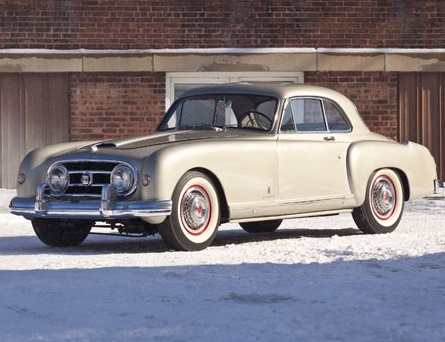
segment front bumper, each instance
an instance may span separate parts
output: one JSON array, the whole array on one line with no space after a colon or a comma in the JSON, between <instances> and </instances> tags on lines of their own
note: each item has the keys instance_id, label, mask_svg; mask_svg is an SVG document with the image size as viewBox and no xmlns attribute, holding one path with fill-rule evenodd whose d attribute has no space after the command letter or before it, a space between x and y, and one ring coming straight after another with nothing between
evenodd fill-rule
<instances>
[{"instance_id":1,"label":"front bumper","mask_svg":"<svg viewBox=\"0 0 445 342\"><path fill-rule=\"evenodd\" d=\"M57 218L101 219L120 219L139 217L160 217L170 215L172 210L172 200L150 201L120 201L116 199L117 197L113 185L108 184L103 187L100 200L86 200L70 201L49 199L45 197L46 184L42 184L38 186L36 198L22 198L16 197L11 200L10 207L10 212L16 215L20 215L30 219L38 217Z\"/></svg>"},{"instance_id":2,"label":"front bumper","mask_svg":"<svg viewBox=\"0 0 445 342\"><path fill-rule=\"evenodd\" d=\"M445 182L437 179L435 181L435 189L434 194L437 195L441 196L445 196Z\"/></svg>"}]
</instances>

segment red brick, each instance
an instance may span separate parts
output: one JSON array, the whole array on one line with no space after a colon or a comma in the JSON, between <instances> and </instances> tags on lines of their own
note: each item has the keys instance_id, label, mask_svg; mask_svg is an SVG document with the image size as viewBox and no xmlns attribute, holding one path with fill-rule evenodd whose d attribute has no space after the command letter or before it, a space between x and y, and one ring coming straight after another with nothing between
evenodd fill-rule
<instances>
[{"instance_id":1,"label":"red brick","mask_svg":"<svg viewBox=\"0 0 445 342\"><path fill-rule=\"evenodd\" d=\"M445 44L445 8L442 0L433 0L421 4L416 0L408 0L400 2L368 1L363 0L353 1L324 1L316 0L296 1L278 0L266 2L262 0L242 1L236 0L190 1L167 0L160 3L146 2L141 0L131 1L103 0L99 2L87 0L71 1L67 0L53 1L5 0L0 3L0 21L2 25L0 48L25 48L74 49L79 48L102 49L174 48L251 47L365 47L442 48ZM11 39L12 32L26 35L26 39Z\"/></svg>"},{"instance_id":2,"label":"red brick","mask_svg":"<svg viewBox=\"0 0 445 342\"><path fill-rule=\"evenodd\" d=\"M70 136L71 140L105 139L124 136L132 134L139 134L153 131L165 111L163 104L165 97L165 89L163 85L165 81L165 73L133 73L111 74L93 73L89 74L72 74L70 78L71 127ZM84 124L88 124L87 129Z\"/></svg>"},{"instance_id":3,"label":"red brick","mask_svg":"<svg viewBox=\"0 0 445 342\"><path fill-rule=\"evenodd\" d=\"M361 115L371 130L394 139L398 138L398 107L397 96L398 78L397 73L365 72L307 72L305 75L305 83L324 86L338 91L349 97L356 105Z\"/></svg>"}]
</instances>

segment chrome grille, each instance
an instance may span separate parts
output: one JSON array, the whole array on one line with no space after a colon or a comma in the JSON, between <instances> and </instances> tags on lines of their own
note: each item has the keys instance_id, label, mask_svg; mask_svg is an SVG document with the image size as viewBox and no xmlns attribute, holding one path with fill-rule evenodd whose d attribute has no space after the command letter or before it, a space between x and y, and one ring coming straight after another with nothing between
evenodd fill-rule
<instances>
[{"instance_id":1,"label":"chrome grille","mask_svg":"<svg viewBox=\"0 0 445 342\"><path fill-rule=\"evenodd\" d=\"M67 162L60 162L67 168L69 175L69 185L63 196L78 197L84 196L93 197L101 197L102 188L105 184L109 184L112 171L116 166L123 163L117 162L91 161L71 161ZM85 186L82 182L82 177L86 175L91 176L91 182Z\"/></svg>"}]
</instances>

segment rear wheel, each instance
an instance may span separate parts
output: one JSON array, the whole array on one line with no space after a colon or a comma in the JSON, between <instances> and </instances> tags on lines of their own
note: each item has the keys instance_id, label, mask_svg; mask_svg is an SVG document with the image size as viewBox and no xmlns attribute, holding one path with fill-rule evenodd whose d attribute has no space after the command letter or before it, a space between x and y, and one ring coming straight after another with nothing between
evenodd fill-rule
<instances>
[{"instance_id":1,"label":"rear wheel","mask_svg":"<svg viewBox=\"0 0 445 342\"><path fill-rule=\"evenodd\" d=\"M94 222L87 220L74 220L52 219L35 218L32 221L33 228L38 238L47 245L54 247L61 247L74 246L78 245L84 241L88 235L94 223Z\"/></svg>"},{"instance_id":2,"label":"rear wheel","mask_svg":"<svg viewBox=\"0 0 445 342\"><path fill-rule=\"evenodd\" d=\"M171 215L162 223L157 227L165 243L174 249L186 251L195 251L205 249L213 241L220 223L220 210L218 194L210 178L201 172L193 171L189 171L181 178L176 187L173 194L173 207Z\"/></svg>"},{"instance_id":3,"label":"rear wheel","mask_svg":"<svg viewBox=\"0 0 445 342\"><path fill-rule=\"evenodd\" d=\"M366 197L363 205L353 210L352 216L359 229L366 233L376 234L377 233L389 233L396 229L402 217L404 202L403 187L400 178L397 173L389 169L382 169L373 173L368 181Z\"/></svg>"},{"instance_id":4,"label":"rear wheel","mask_svg":"<svg viewBox=\"0 0 445 342\"><path fill-rule=\"evenodd\" d=\"M278 228L281 224L283 220L267 220L269 221L250 222L246 222L240 223L240 225L244 231L251 233L262 233L273 232L278 229Z\"/></svg>"}]
</instances>

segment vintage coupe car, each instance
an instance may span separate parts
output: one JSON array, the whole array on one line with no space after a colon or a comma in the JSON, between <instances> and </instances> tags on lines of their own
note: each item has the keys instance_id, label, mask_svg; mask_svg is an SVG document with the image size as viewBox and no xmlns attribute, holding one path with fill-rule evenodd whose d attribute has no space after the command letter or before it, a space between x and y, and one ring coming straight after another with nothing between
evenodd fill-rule
<instances>
[{"instance_id":1,"label":"vintage coupe car","mask_svg":"<svg viewBox=\"0 0 445 342\"><path fill-rule=\"evenodd\" d=\"M52 246L70 246L80 244L94 227L108 227L121 234L145 236L159 232L167 245L178 250L201 250L211 244L221 223L238 222L246 232L273 232L285 218L329 215L351 212L359 229L366 233L388 233L396 228L402 216L405 201L430 195L435 192L436 164L426 147L410 142L401 144L370 131L360 117L354 104L340 93L324 88L305 85L266 85L232 84L207 87L189 91L175 101L154 133L141 136L94 142L72 142L36 149L25 157L18 172L17 195L10 203L11 212L31 220L36 234L44 244Z\"/></svg>"}]
</instances>

